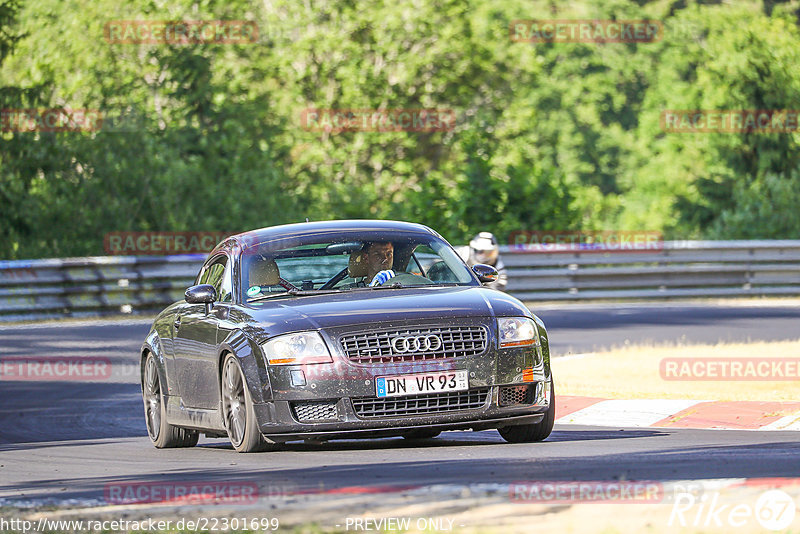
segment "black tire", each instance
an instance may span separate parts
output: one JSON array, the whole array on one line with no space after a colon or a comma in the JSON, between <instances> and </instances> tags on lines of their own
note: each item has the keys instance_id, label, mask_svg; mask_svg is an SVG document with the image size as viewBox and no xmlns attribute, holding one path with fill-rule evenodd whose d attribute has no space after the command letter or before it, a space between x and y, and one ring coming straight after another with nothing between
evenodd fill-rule
<instances>
[{"instance_id":1,"label":"black tire","mask_svg":"<svg viewBox=\"0 0 800 534\"><path fill-rule=\"evenodd\" d=\"M551 434L554 425L555 417L555 398L554 385L551 377L550 396L550 404L542 420L536 424L511 426L498 429L499 433L504 440L510 443L525 443L543 441Z\"/></svg>"},{"instance_id":2,"label":"black tire","mask_svg":"<svg viewBox=\"0 0 800 534\"><path fill-rule=\"evenodd\" d=\"M223 420L231 443L236 451L241 453L260 452L268 449L270 445L260 432L253 408L252 400L237 358L231 354L227 354L222 367L220 390L222 397Z\"/></svg>"},{"instance_id":3,"label":"black tire","mask_svg":"<svg viewBox=\"0 0 800 534\"><path fill-rule=\"evenodd\" d=\"M149 437L156 448L167 448L192 447L197 444L200 434L196 431L179 427L169 424L166 420L166 409L160 376L155 358L151 352L146 358L142 383L142 390L146 425Z\"/></svg>"},{"instance_id":4,"label":"black tire","mask_svg":"<svg viewBox=\"0 0 800 534\"><path fill-rule=\"evenodd\" d=\"M406 439L413 440L433 439L434 438L441 434L441 431L430 429L416 429L404 433L402 437Z\"/></svg>"}]
</instances>

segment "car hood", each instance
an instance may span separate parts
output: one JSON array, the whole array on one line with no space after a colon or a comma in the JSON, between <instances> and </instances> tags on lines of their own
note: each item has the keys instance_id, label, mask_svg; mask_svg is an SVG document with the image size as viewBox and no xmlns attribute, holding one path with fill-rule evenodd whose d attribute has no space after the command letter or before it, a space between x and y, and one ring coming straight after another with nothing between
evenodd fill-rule
<instances>
[{"instance_id":1,"label":"car hood","mask_svg":"<svg viewBox=\"0 0 800 534\"><path fill-rule=\"evenodd\" d=\"M371 291L357 291L315 296L296 296L266 301L248 310L252 318L269 336L284 332L318 329L335 328L351 325L432 319L438 321L468 317L531 316L531 312L517 299L501 292L481 287L423 287L419 288L385 289Z\"/></svg>"}]
</instances>

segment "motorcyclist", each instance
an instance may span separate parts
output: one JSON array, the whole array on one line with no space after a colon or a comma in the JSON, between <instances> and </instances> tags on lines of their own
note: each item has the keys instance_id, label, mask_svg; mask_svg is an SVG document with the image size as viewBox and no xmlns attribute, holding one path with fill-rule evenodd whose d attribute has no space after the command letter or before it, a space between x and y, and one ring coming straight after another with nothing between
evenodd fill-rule
<instances>
[{"instance_id":1,"label":"motorcyclist","mask_svg":"<svg viewBox=\"0 0 800 534\"><path fill-rule=\"evenodd\" d=\"M499 254L499 246L496 238L491 232L480 232L471 240L468 247L459 247L457 250L467 264L471 267L478 263L493 266L498 272L498 277L495 282L487 283L486 286L498 290L505 291L507 283L507 272L503 262Z\"/></svg>"}]
</instances>

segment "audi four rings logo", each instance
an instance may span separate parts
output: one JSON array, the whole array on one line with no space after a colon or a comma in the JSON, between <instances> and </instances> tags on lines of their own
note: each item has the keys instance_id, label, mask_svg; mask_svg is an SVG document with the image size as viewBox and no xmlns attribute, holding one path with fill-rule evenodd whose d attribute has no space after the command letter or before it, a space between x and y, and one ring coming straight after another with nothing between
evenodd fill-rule
<instances>
[{"instance_id":1,"label":"audi four rings logo","mask_svg":"<svg viewBox=\"0 0 800 534\"><path fill-rule=\"evenodd\" d=\"M420 352L434 351L439 350L442 346L442 339L437 335L423 335L419 336L402 336L393 338L391 342L391 346L396 353Z\"/></svg>"}]
</instances>

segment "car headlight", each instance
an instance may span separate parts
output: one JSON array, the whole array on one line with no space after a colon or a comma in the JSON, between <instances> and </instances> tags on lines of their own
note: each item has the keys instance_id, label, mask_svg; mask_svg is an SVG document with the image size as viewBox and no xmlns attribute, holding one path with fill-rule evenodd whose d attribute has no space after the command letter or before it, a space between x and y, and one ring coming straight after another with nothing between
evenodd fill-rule
<instances>
[{"instance_id":1,"label":"car headlight","mask_svg":"<svg viewBox=\"0 0 800 534\"><path fill-rule=\"evenodd\" d=\"M278 336L266 342L261 345L269 365L292 365L322 363L332 363L331 353L321 336L318 332L302 332Z\"/></svg>"},{"instance_id":2,"label":"car headlight","mask_svg":"<svg viewBox=\"0 0 800 534\"><path fill-rule=\"evenodd\" d=\"M540 342L537 327L532 319L521 317L505 317L503 318L498 318L499 339L501 348L532 345L533 346L539 346Z\"/></svg>"}]
</instances>

